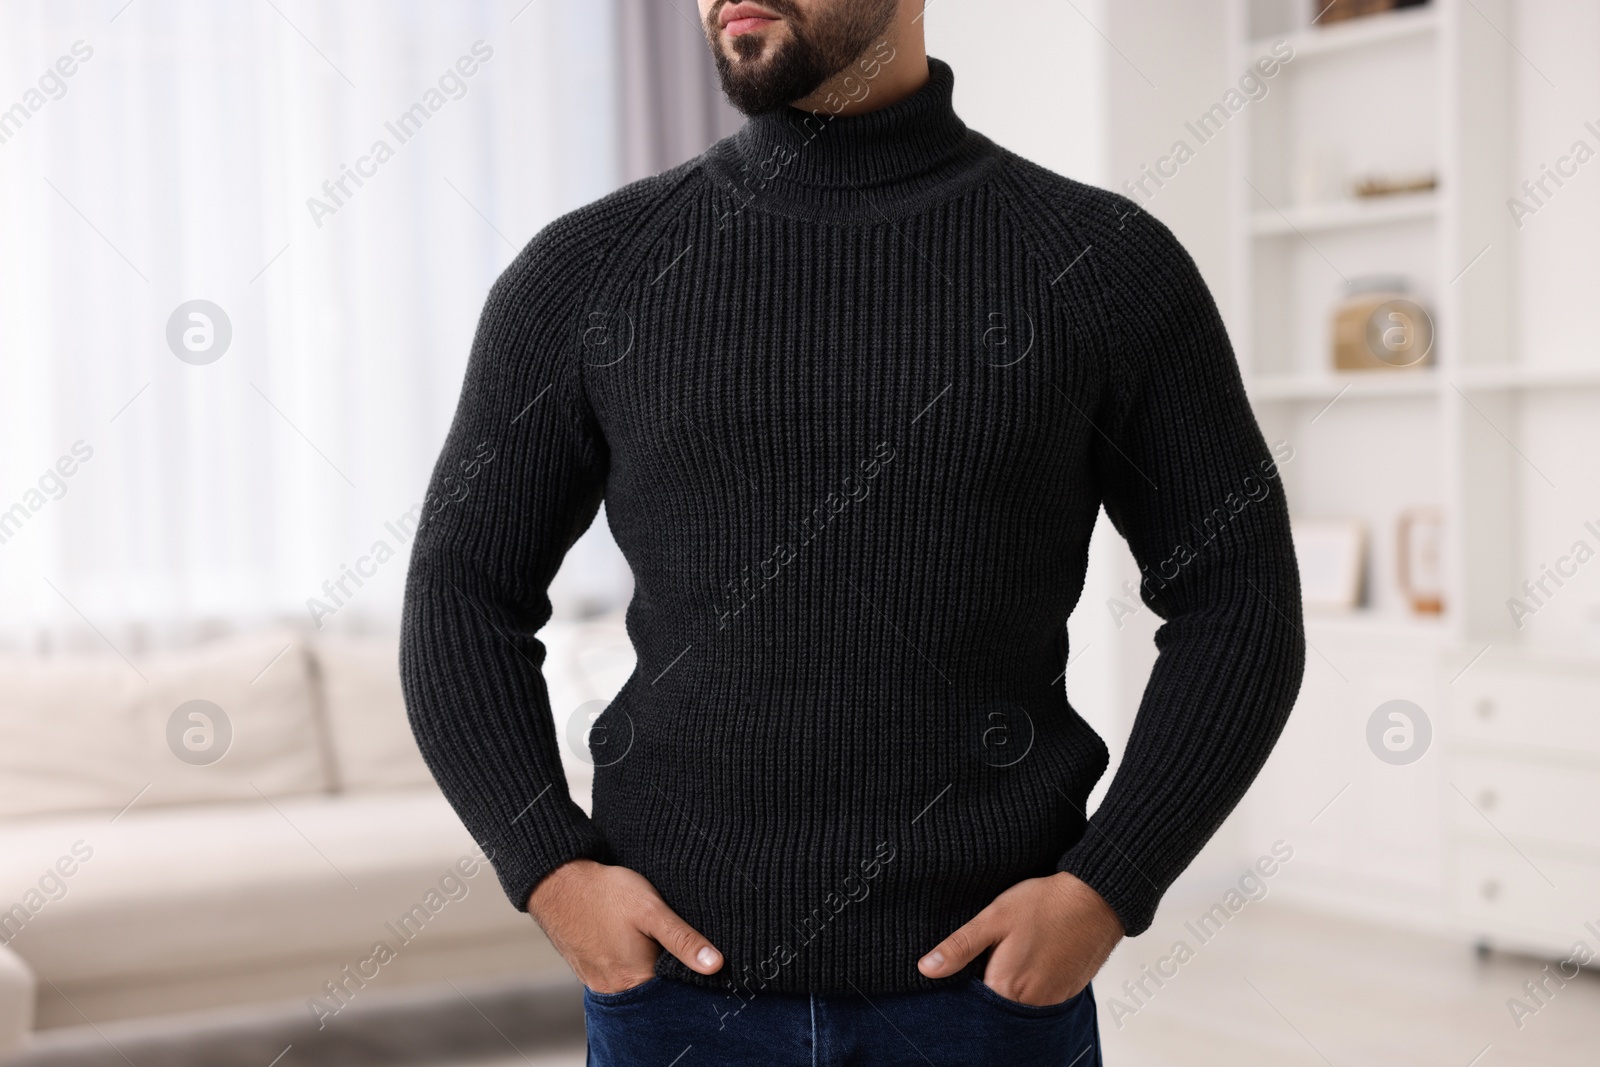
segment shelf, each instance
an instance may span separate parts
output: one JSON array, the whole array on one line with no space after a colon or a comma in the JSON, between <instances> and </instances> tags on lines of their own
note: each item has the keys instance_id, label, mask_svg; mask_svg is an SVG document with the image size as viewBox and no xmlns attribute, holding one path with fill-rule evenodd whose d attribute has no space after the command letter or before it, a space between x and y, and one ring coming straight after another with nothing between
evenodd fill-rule
<instances>
[{"instance_id":1,"label":"shelf","mask_svg":"<svg viewBox=\"0 0 1600 1067\"><path fill-rule=\"evenodd\" d=\"M1246 390L1253 401L1301 401L1330 400L1341 395L1346 398L1382 398L1430 395L1452 386L1467 392L1528 392L1579 389L1600 389L1600 367L1544 368L1510 365L1459 370L1443 377L1434 369L1328 373L1245 375Z\"/></svg>"},{"instance_id":2,"label":"shelf","mask_svg":"<svg viewBox=\"0 0 1600 1067\"><path fill-rule=\"evenodd\" d=\"M1258 375L1246 378L1247 391L1252 400L1277 400L1300 401L1327 400L1342 396L1346 398L1427 396L1437 393L1439 378L1433 370L1394 369L1390 370L1346 373Z\"/></svg>"},{"instance_id":3,"label":"shelf","mask_svg":"<svg viewBox=\"0 0 1600 1067\"><path fill-rule=\"evenodd\" d=\"M1525 391L1600 388L1600 367L1544 368L1510 364L1503 366L1488 366L1465 369L1451 376L1451 383L1466 391Z\"/></svg>"},{"instance_id":4,"label":"shelf","mask_svg":"<svg viewBox=\"0 0 1600 1067\"><path fill-rule=\"evenodd\" d=\"M1359 199L1278 210L1259 211L1252 214L1250 228L1256 236L1285 236L1432 220L1438 216L1439 200L1435 192L1429 191L1366 199Z\"/></svg>"},{"instance_id":5,"label":"shelf","mask_svg":"<svg viewBox=\"0 0 1600 1067\"><path fill-rule=\"evenodd\" d=\"M1287 41L1293 49L1295 60L1326 56L1436 34L1440 20L1436 2L1423 7L1401 10L1386 14L1362 17L1324 27L1314 27L1289 34L1263 38L1250 42L1251 54L1262 55L1271 53L1274 44L1281 40ZM1284 69L1294 69L1292 61Z\"/></svg>"}]
</instances>

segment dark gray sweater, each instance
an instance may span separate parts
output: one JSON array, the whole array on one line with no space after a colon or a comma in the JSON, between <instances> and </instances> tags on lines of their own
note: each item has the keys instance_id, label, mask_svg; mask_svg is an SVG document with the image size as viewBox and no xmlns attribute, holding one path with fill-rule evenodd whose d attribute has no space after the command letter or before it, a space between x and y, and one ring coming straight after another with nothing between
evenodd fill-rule
<instances>
[{"instance_id":1,"label":"dark gray sweater","mask_svg":"<svg viewBox=\"0 0 1600 1067\"><path fill-rule=\"evenodd\" d=\"M400 662L412 727L429 766L520 909L542 876L576 856L632 867L727 956L720 975L700 977L663 953L657 973L707 985L806 991L929 989L915 961L1018 880L1068 870L1098 890L1134 935L1148 927L1159 898L1243 795L1276 740L1300 685L1304 660L1299 587L1279 473L1249 408L1224 326L1194 263L1166 228L1126 198L1049 173L967 128L952 109L953 71L933 58L931 81L915 95L869 114L831 119L786 109L760 116L698 158L557 219L535 236L492 286L478 327L456 415L436 468L408 576ZM550 707L537 632L551 616L547 585L602 503L637 584L626 619L639 664L587 740L597 767L592 820L569 797L559 753L581 708ZM1084 803L1107 766L1107 747L1067 702L1065 623L1081 592L1091 530L1102 505L1139 559L1160 651L1116 778L1090 821Z\"/></svg>"}]
</instances>

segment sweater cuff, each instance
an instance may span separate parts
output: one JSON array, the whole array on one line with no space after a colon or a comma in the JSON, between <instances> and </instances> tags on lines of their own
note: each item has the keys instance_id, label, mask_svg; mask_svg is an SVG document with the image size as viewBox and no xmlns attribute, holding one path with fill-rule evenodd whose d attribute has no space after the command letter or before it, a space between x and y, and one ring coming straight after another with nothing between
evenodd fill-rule
<instances>
[{"instance_id":1,"label":"sweater cuff","mask_svg":"<svg viewBox=\"0 0 1600 1067\"><path fill-rule=\"evenodd\" d=\"M1056 864L1055 870L1072 874L1097 892L1113 910L1123 924L1125 936L1132 937L1143 933L1151 924L1164 889L1156 885L1119 846L1091 820L1077 844L1067 851Z\"/></svg>"},{"instance_id":2,"label":"sweater cuff","mask_svg":"<svg viewBox=\"0 0 1600 1067\"><path fill-rule=\"evenodd\" d=\"M537 823L529 823L534 814L530 811L482 844L506 894L517 910L526 912L531 893L547 875L571 860L585 858L607 863L611 858L609 849L594 823L576 805L563 796L563 800L571 810L563 814L546 813Z\"/></svg>"}]
</instances>

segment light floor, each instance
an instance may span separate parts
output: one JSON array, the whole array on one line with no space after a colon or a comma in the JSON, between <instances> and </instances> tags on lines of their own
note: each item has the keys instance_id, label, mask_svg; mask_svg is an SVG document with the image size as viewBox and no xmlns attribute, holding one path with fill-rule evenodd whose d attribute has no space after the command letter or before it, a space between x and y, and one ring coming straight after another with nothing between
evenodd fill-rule
<instances>
[{"instance_id":1,"label":"light floor","mask_svg":"<svg viewBox=\"0 0 1600 1067\"><path fill-rule=\"evenodd\" d=\"M1600 976L1588 971L1553 994L1545 1007L1518 1026L1506 1006L1507 998L1522 995L1521 983L1539 976L1544 961L1496 954L1481 960L1466 944L1296 910L1268 900L1248 907L1203 946L1182 927L1189 910L1173 904L1147 935L1121 945L1095 983L1107 1067L1586 1067L1600 1063ZM1181 936L1196 952L1165 985L1136 1003L1118 988L1162 957ZM475 1067L583 1067L582 1048L566 1053L515 1057ZM1117 1012L1116 999L1137 1011Z\"/></svg>"},{"instance_id":2,"label":"light floor","mask_svg":"<svg viewBox=\"0 0 1600 1067\"><path fill-rule=\"evenodd\" d=\"M1464 943L1295 910L1269 901L1248 906L1203 946L1183 925L1190 913L1180 906L1163 908L1163 918L1142 937L1122 944L1095 982L1102 1035L1109 1067L1303 1067L1563 1067L1600 1064L1600 975L1587 971L1554 992L1540 1012L1516 1022L1505 1001L1523 995L1522 983L1540 978L1545 961L1494 953L1482 959ZM1119 988L1165 956L1180 937L1196 952L1161 989L1146 978L1142 1006ZM1115 998L1136 1011L1116 1010Z\"/></svg>"}]
</instances>

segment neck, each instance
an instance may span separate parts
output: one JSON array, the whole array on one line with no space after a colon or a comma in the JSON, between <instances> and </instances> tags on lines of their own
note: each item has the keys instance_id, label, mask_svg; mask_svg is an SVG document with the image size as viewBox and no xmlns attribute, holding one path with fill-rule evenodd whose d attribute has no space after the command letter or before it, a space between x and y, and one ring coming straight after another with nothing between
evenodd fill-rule
<instances>
[{"instance_id":1,"label":"neck","mask_svg":"<svg viewBox=\"0 0 1600 1067\"><path fill-rule=\"evenodd\" d=\"M858 115L888 106L916 93L929 79L921 0L912 4L902 3L900 12L883 38L851 64L830 78L814 92L790 105L804 111L845 116Z\"/></svg>"},{"instance_id":2,"label":"neck","mask_svg":"<svg viewBox=\"0 0 1600 1067\"><path fill-rule=\"evenodd\" d=\"M741 213L748 208L827 218L878 217L942 195L979 176L998 151L991 142L967 128L953 110L954 73L949 65L935 57L924 57L927 75L915 91L863 113L846 115L784 107L749 118L739 132L713 146L706 156L715 176L736 200ZM877 80L868 69L855 89L877 99ZM887 76L886 64L877 77Z\"/></svg>"}]
</instances>

